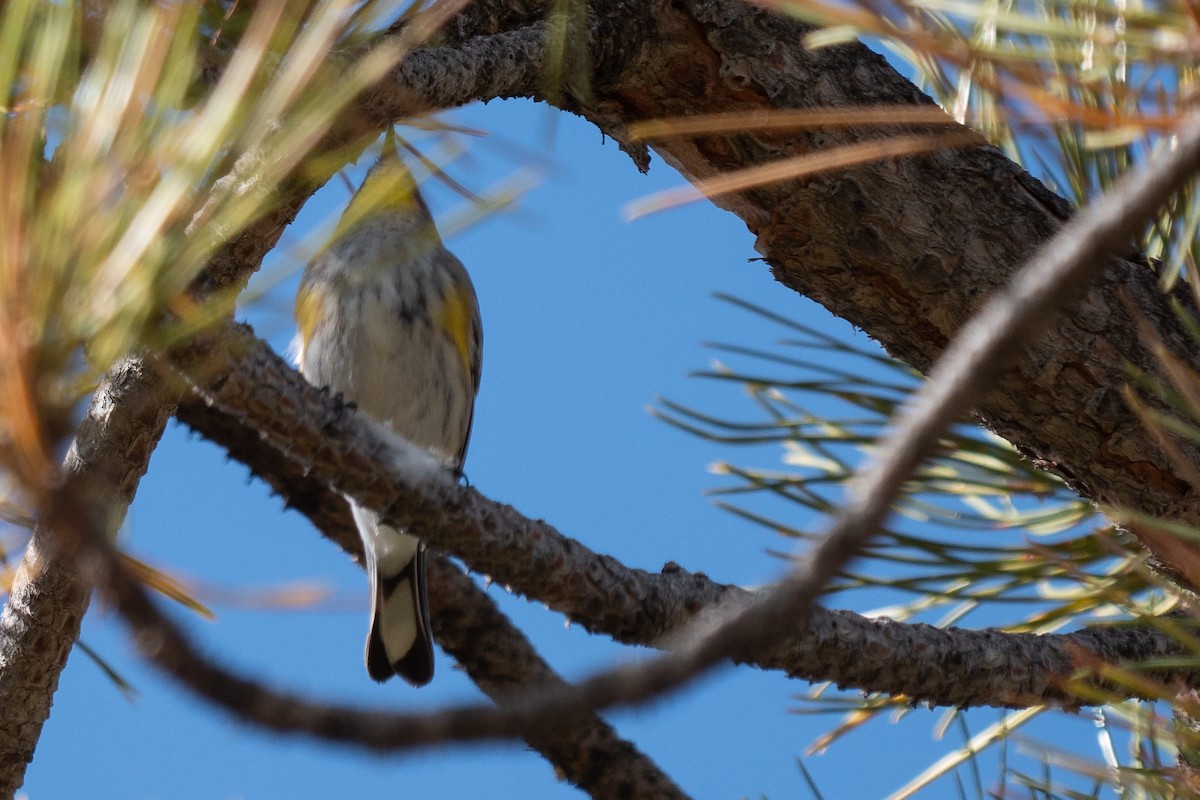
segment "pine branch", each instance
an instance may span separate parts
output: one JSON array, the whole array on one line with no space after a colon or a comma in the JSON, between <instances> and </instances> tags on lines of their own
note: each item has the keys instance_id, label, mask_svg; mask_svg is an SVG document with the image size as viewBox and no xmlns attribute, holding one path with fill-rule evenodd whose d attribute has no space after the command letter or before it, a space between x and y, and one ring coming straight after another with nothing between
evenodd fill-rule
<instances>
[{"instance_id":1,"label":"pine branch","mask_svg":"<svg viewBox=\"0 0 1200 800\"><path fill-rule=\"evenodd\" d=\"M429 596L436 641L463 667L471 680L496 701L535 687L562 688L565 684L524 636L473 581L445 558L437 555L429 560ZM597 715L591 713L554 732L534 728L523 734L527 742L550 761L557 772L595 798L623 798L632 797L683 798L683 792L645 755L621 737ZM362 545L345 500L314 479L302 475L296 463L266 446L241 424L193 397L180 405L177 417L192 429L226 449L287 500L289 506L309 517L321 533L361 563Z\"/></svg>"},{"instance_id":2,"label":"pine branch","mask_svg":"<svg viewBox=\"0 0 1200 800\"><path fill-rule=\"evenodd\" d=\"M928 366L972 308L1062 221L1062 203L992 150L946 153L893 165L886 175L870 169L849 170L831 178L757 189L719 201L741 215L759 236L759 245L786 284L818 299L883 342L894 354L919 367ZM1126 359L1153 373L1153 357L1135 337L1129 314L1111 299L1126 295L1190 364L1196 355L1148 271L1126 261L1113 267L1081 306L1027 357L1002 377L1003 387L981 407L994 428L1093 498L1121 503L1178 521L1200 523L1200 512L1160 451L1137 431L1136 421L1115 394L1125 381ZM653 36L602 37L589 49L601 60L607 52L622 52L585 104L575 97L571 102L610 133L621 135L627 122L688 111L920 102L919 95L878 59L856 45L806 52L801 45L805 28L732 1L694 0L657 9ZM701 146L689 138L660 144L658 150L690 176L702 178L797 151L811 151L840 140L841 134L756 137L748 133ZM413 93L385 93L366 117L378 123ZM1188 547L1167 556L1188 575L1196 574ZM234 252L227 263L234 275L255 259ZM534 96L539 92L516 81L506 91ZM595 4L597 15L628 6L612 2ZM888 211L906 208L902 225ZM929 256L939 253L957 254L946 263ZM926 192L918 202L910 192L917 185ZM628 25L609 27L628 35ZM900 295L888 287L907 287Z\"/></svg>"},{"instance_id":3,"label":"pine branch","mask_svg":"<svg viewBox=\"0 0 1200 800\"><path fill-rule=\"evenodd\" d=\"M432 486L394 468L409 457L396 454L395 441L311 386L243 328L234 327L213 348L229 357L227 371L213 371L203 403L188 402L183 417L202 432L213 428L209 403L238 413L220 412L223 420L241 419L243 449L232 454L256 470L277 470L281 493L301 509L329 509L324 487L331 486L374 508L388 509L395 524L421 529L429 541L516 591L565 614L573 622L626 643L670 648L674 637L691 624L723 618L749 607L756 595L669 564L659 575L626 567L611 557L597 554L545 524L447 481ZM981 705L1020 707L1043 704L1074 707L1086 701L1074 689L1110 692L1116 697L1138 696L1128 688L1104 682L1071 688L1066 681L1078 672L1102 663L1128 665L1182 652L1178 641L1154 628L1096 627L1066 635L1038 635L937 628L864 618L849 612L817 609L809 626L783 625L775 643L736 656L735 662L784 671L790 676L908 697L913 700L958 707ZM1160 682L1198 678L1190 673L1154 672ZM279 447L293 463L278 458Z\"/></svg>"},{"instance_id":4,"label":"pine branch","mask_svg":"<svg viewBox=\"0 0 1200 800\"><path fill-rule=\"evenodd\" d=\"M861 329L901 361L926 372L961 327L1068 219L1069 205L993 147L971 147L814 174L795 181L784 180L714 198L713 203L738 215L756 236L756 248L780 282ZM1139 322L1154 327L1171 353L1188 365L1200 364L1200 348L1189 336L1179 316L1197 317L1196 304L1186 290L1164 297L1155 274L1134 256L1110 262L1090 289L1026 353L1006 366L975 412L991 428L1043 468L1061 477L1084 498L1193 526L1200 526L1200 501L1121 396L1132 371L1165 379L1152 348L1138 334ZM636 19L621 0L594 0L589 54L618 71L593 84L594 94L573 107L610 135L626 137L631 124L659 119L736 112L749 116L785 111L897 105L929 106L932 102L877 55L858 43L807 50L805 40L812 27L748 3L731 0L695 0L655 7L651 20ZM652 148L692 182L897 134L897 128L807 127L788 132L748 128L737 134L664 136ZM1142 540L1189 582L1200 585L1200 552L1188 542L1164 535ZM1200 446L1179 441L1180 457L1200 467Z\"/></svg>"}]
</instances>

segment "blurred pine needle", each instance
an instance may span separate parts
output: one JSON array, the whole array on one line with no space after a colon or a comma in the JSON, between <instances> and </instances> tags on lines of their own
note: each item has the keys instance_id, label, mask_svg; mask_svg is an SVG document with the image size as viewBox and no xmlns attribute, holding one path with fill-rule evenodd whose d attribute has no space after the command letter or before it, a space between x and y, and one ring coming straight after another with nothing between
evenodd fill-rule
<instances>
[{"instance_id":1,"label":"blurred pine needle","mask_svg":"<svg viewBox=\"0 0 1200 800\"><path fill-rule=\"evenodd\" d=\"M234 292L209 297L191 289L218 249L273 210L285 180L322 181L327 166L311 157L363 89L377 81L430 26L420 0L407 9L397 2L287 0L186 2L13 0L0 5L0 222L0 480L5 538L0 543L6 591L13 578L8 556L22 544L54 486L66 445L81 415L80 410L107 370L124 356L156 352L233 311ZM133 559L127 562L147 585L204 616L212 613L185 583ZM405 12L411 23L401 35L379 45L378 31ZM316 595L295 590L286 603L311 602ZM440 18L458 6L451 1L431 13Z\"/></svg>"}]
</instances>

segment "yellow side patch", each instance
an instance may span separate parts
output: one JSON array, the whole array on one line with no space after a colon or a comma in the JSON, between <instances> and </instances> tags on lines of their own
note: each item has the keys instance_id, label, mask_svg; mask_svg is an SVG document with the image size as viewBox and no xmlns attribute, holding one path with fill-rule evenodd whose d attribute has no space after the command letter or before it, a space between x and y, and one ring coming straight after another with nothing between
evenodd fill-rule
<instances>
[{"instance_id":1,"label":"yellow side patch","mask_svg":"<svg viewBox=\"0 0 1200 800\"><path fill-rule=\"evenodd\" d=\"M446 301L441 311L440 324L453 343L459 355L464 368L468 374L472 371L470 347L470 322L471 318L467 297L458 286L453 286L447 294Z\"/></svg>"},{"instance_id":2,"label":"yellow side patch","mask_svg":"<svg viewBox=\"0 0 1200 800\"><path fill-rule=\"evenodd\" d=\"M294 314L298 327L303 347L307 347L315 333L321 314L323 299L318 290L309 287L300 289L297 295L294 310Z\"/></svg>"}]
</instances>

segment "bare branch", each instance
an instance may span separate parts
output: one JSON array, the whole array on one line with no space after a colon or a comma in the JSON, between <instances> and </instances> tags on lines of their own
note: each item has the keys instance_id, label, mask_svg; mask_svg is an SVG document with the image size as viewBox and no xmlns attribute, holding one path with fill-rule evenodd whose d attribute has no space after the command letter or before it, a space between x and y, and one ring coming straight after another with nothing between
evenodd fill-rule
<instances>
[{"instance_id":1,"label":"bare branch","mask_svg":"<svg viewBox=\"0 0 1200 800\"><path fill-rule=\"evenodd\" d=\"M776 279L859 327L903 362L927 371L966 320L1071 216L1071 206L995 149L984 146L889 162L887 170L872 165L763 186L714 201L744 220ZM1157 375L1155 354L1139 339L1133 307L1160 334L1169 349L1188 364L1200 363L1200 352L1171 306L1175 300L1194 316L1195 304L1186 291L1164 298L1153 272L1135 259L1111 262L1080 303L1059 317L1025 357L1012 360L975 411L986 424L1086 498L1191 525L1200 525L1200 503L1120 396L1131 369ZM593 0L588 54L605 72L590 96L563 103L619 140L632 123L662 118L908 104L930 107L931 101L876 54L858 43L808 50L803 42L811 27L752 4L729 0L689 0L663 5L639 4L653 14L644 19L623 0ZM799 130L791 134L747 128L739 133L668 137L655 143L655 151L690 180L697 181L890 134L882 127ZM1163 537L1146 543L1183 575L1200 583L1200 555L1192 545ZM1200 447L1181 441L1180 456L1200 465ZM522 2L520 18L531 18L537 6ZM489 11L483 19L507 19Z\"/></svg>"},{"instance_id":2,"label":"bare branch","mask_svg":"<svg viewBox=\"0 0 1200 800\"><path fill-rule=\"evenodd\" d=\"M438 643L457 661L484 692L497 701L536 686L562 687L564 681L547 665L527 639L468 576L443 557L437 555L429 560L429 596L433 612L431 619ZM527 742L550 761L556 771L595 798L657 797L674 798L685 796L663 772L631 743L623 739L597 715L591 714L554 733L534 729L523 734ZM232 456L250 465L254 473L287 499L289 505L309 517L323 534L361 563L362 545L345 500L320 483L301 474L297 463L268 447L242 425L193 398L179 406L179 420L228 450Z\"/></svg>"},{"instance_id":3,"label":"bare branch","mask_svg":"<svg viewBox=\"0 0 1200 800\"><path fill-rule=\"evenodd\" d=\"M545 0L473 0L439 32L439 42L445 44L458 44L471 38L514 30L535 23L544 21L551 7ZM395 25L388 34L395 30Z\"/></svg>"},{"instance_id":4,"label":"bare branch","mask_svg":"<svg viewBox=\"0 0 1200 800\"><path fill-rule=\"evenodd\" d=\"M59 541L77 552L86 572L96 578L106 596L132 628L141 653L194 691L240 718L279 731L307 734L335 741L352 742L379 749L395 749L450 740L473 741L513 737L535 728L550 738L571 727L580 710L580 691L569 688L542 688L536 694L510 698L503 707L467 706L425 714L397 714L375 713L339 705L320 704L301 696L278 692L219 667L194 648L188 638L156 608L138 582L126 572L114 549L104 540L98 523L101 517L83 501L89 494L75 481L70 480L55 492L45 517L56 532L70 537ZM604 685L606 680L589 684L584 700L598 700L614 689ZM615 671L619 681L621 672L637 674L637 667Z\"/></svg>"},{"instance_id":5,"label":"bare branch","mask_svg":"<svg viewBox=\"0 0 1200 800\"><path fill-rule=\"evenodd\" d=\"M557 729L592 706L650 696L658 689L677 685L728 654L769 644L773 634L795 620L794 609L808 610L820 583L852 552L847 545L860 530L870 530L874 496L863 497L861 488L810 562L825 567L804 572L728 619L709 636L692 636L673 654L645 664L605 671L576 686L547 689L513 698L499 709L469 706L428 714L372 714L341 706L319 704L272 690L234 674L205 659L152 604L141 587L128 576L95 521L95 514L81 504L85 494L69 480L46 513L58 523L56 530L75 534L69 541L97 571L107 595L137 633L138 643L149 658L198 693L241 717L272 728L379 747L407 747L452 739L474 740L517 735L535 725ZM420 515L431 502L455 514L470 500L471 491L455 486L446 475L430 471L436 462L421 455L419 449L332 404L323 418L313 415L333 440L364 440L366 453L324 453L323 462L337 461L330 482L354 482L363 461L383 459L378 471L384 475L401 465L400 478L416 479L413 491L399 493L401 501L410 499ZM1122 235L1121 227L1133 224L1118 214L1124 208L1110 198L1071 227L1065 239L1062 252L1051 251L1047 269L1030 269L1034 276L1019 282L1013 294L995 303L1000 310L983 316L983 344L968 331L966 351L996 354L1021 339L1008 328L989 327L997 316L1021 323L1024 314L1044 312L1049 302L1029 297L1031 287L1061 297L1063 283L1086 270L1079 262ZM1188 144L1156 166L1149 179L1142 173L1124 182L1135 208L1147 213L1163 200L1171 185L1161 177L1187 174L1200 159L1200 126ZM926 420L956 417L944 407L969 401L971 390L959 390L931 407L922 405L897 440L924 425L931 437L940 429ZM910 447L892 448L876 473L888 477L906 464L925 443L919 440ZM206 357L213 342L195 343L175 356L195 376L199 367L214 365ZM200 376L209 391L206 398L229 400L220 393L239 383L239 373ZM365 490L349 492L355 499L382 510L388 504L372 501L380 481L367 471ZM236 341L236 330L220 344L236 358L254 350L254 342ZM312 466L304 439L280 442L308 468ZM272 404L261 430L268 439L275 431L271 418L286 418L288 407ZM412 525L393 503L386 516L395 524ZM225 406L226 412L259 423L250 409ZM1060 273L1058 284L1042 274L1054 268ZM875 477L876 484L894 492L899 479L891 487ZM314 400L328 400L320 392L308 391ZM967 361L967 369L977 369L977 362Z\"/></svg>"},{"instance_id":6,"label":"bare branch","mask_svg":"<svg viewBox=\"0 0 1200 800\"><path fill-rule=\"evenodd\" d=\"M6 710L0 717L0 796L12 796L21 783L46 719L60 674L78 634L92 587L65 561L51 557L46 539L57 539L57 534L41 525L27 548L0 620L0 706ZM79 427L66 462L67 473L89 476L89 484L100 489L93 501L105 521L106 532L117 530L173 409L172 380L153 365L132 358L118 365L97 391Z\"/></svg>"},{"instance_id":7,"label":"bare branch","mask_svg":"<svg viewBox=\"0 0 1200 800\"><path fill-rule=\"evenodd\" d=\"M378 128L411 115L461 106L472 101L523 95L535 91L541 82L547 30L545 23L537 23L527 27L469 39L455 46L423 48L410 53L388 77L366 92L355 103L356 111Z\"/></svg>"},{"instance_id":8,"label":"bare branch","mask_svg":"<svg viewBox=\"0 0 1200 800\"><path fill-rule=\"evenodd\" d=\"M500 705L508 698L542 687L561 692L567 683L547 665L527 639L473 581L447 559L439 556L429 560L429 597L434 613L432 622L437 642L463 666L473 681ZM523 732L523 738L552 764L557 772L593 797L617 800L633 797L662 798L666 800L688 797L660 768L631 742L624 739L595 712L566 721L558 730L533 727Z\"/></svg>"},{"instance_id":9,"label":"bare branch","mask_svg":"<svg viewBox=\"0 0 1200 800\"><path fill-rule=\"evenodd\" d=\"M1128 665L1181 653L1178 641L1153 627L1094 627L1063 635L1009 634L993 630L977 631L865 618L852 612L817 608L808 627L784 632L770 646L734 657L735 662L784 672L791 677L820 681L952 707L1058 705L1072 708L1081 702L1065 683L1071 675L1097 663ZM500 537L505 547L480 543L466 554L472 561L482 557L480 569L533 599L547 603L593 633L603 633L627 644L665 647L669 633L720 607L744 608L751 603L751 593L672 566L659 575L629 568L589 551L545 525L524 520L520 531L481 534ZM358 558L361 546L343 498L328 489L324 476L308 471L238 422L193 397L180 404L179 419L229 451L231 456L246 464L338 546ZM571 588L553 600L529 593L529 585L541 586L542 567L528 568L528 564L551 565L550 583ZM1126 688L1105 685L1101 690L1123 698ZM1188 680L1195 676L1159 673L1162 680ZM511 560L503 559L510 546L518 549Z\"/></svg>"},{"instance_id":10,"label":"bare branch","mask_svg":"<svg viewBox=\"0 0 1200 800\"><path fill-rule=\"evenodd\" d=\"M931 253L986 253L1000 266L990 272L998 281L1025 251L1044 238L1063 209L1020 171L999 169L998 155L986 153L930 158L925 169L957 192L943 192L941 202L919 213L909 206L905 236L882 237L897 249L882 256L880 236L836 237L817 229L818 221L851 218L871 234L899 229L882 210L893 200L888 186L863 178L869 170L839 177L839 190L814 180L803 189L766 190L728 201L760 234L760 248L771 258L785 283L814 296L862 326L911 363L925 367L990 285L967 280L945 292L955 282L928 261ZM890 94L912 99L916 94L858 48L829 48L811 56L802 52L796 24L772 22L736 3L693 0L663 7L661 23L673 36L657 57L679 68L673 73L657 69L640 70L646 76L673 75L656 86L630 84L599 93L591 116L612 131L624 121L662 114L670 106L692 112L741 107L757 92L780 106L799 104L796 82L813 95L807 101L823 105L870 102ZM1034 449L1090 496L1110 501L1132 499L1139 507L1195 522L1200 516L1197 504L1184 502L1163 458L1120 437L1121 426L1130 427L1129 416L1110 415L1080 434L1078 402L1065 402L1045 420L1042 397L1089 398L1089 408L1110 405L1093 399L1120 384L1112 371L1124 368L1115 358L1108 371L1079 369L1056 361L1052 370L1041 357L1031 360L1041 373L1014 377L1010 382L1018 396L990 397L983 408L998 429L1019 445ZM994 190L999 186L1025 203L1005 204L1004 227L1024 232L1020 245L991 247L981 241L939 240L956 230L981 230L969 222L947 225L962 196ZM729 146L699 146L691 141L664 145L663 152L688 174L699 177L733 167L738 160L753 162L785 148L777 136L765 148L752 137L739 137ZM1119 332L1093 336L1085 320L1075 320L1088 335L1066 325L1067 339L1121 354L1134 352ZM922 278L907 283L903 275L853 276L850 288L834 274L866 263L886 271L889 264L912 264L922 272ZM1170 317L1146 289L1154 281L1127 267L1116 272L1110 283L1136 285L1139 308L1144 300L1154 308L1155 324ZM896 304L886 295L871 295L874 286L909 285L921 303ZM892 308L896 319L876 321L861 316L865 309ZM256 261L236 252L228 261L234 275ZM807 135L785 145L811 149L820 143ZM774 42L770 53L750 54L749 45ZM1070 427L1070 440L1053 440L1047 432ZM929 329L913 335L911 319L929 320ZM875 251L866 258L856 242L867 242ZM813 242L825 242L823 252L813 254ZM723 15L724 25L713 27L714 15ZM364 480L362 491L375 491L374 484ZM1132 328L1114 316L1115 328ZM794 227L806 228L799 244ZM855 80L828 80L830 76L852 76ZM706 77L719 71L719 85ZM944 291L930 292L923 280ZM895 182L910 185L910 175ZM690 81L694 89L678 91Z\"/></svg>"},{"instance_id":11,"label":"bare branch","mask_svg":"<svg viewBox=\"0 0 1200 800\"><path fill-rule=\"evenodd\" d=\"M887 171L868 166L757 188L715 201L744 219L778 279L860 327L904 362L927 371L959 328L1070 216L1071 207L991 146L894 161ZM586 97L566 95L557 104L583 114L620 142L630 123L682 115L771 113L801 109L909 104L924 106L931 102L878 56L858 43L807 51L804 24L736 0L695 0L655 7L615 0L590 3L587 53L600 78ZM1200 504L1189 498L1187 485L1120 397L1130 366L1146 374L1156 374L1155 354L1138 337L1134 313L1149 321L1170 350L1189 364L1200 358L1170 302L1195 310L1187 292L1163 298L1152 272L1137 262L1117 260L1104 272L1082 303L1059 317L1026 358L1014 359L976 410L986 423L1042 466L1091 499L1200 526ZM770 131L669 137L655 144L656 151L693 181L890 134L881 128L799 130L790 135ZM504 25L527 23L532 34L543 4L489 1L449 25L447 41L469 41L472 23L489 33ZM1200 583L1200 553L1184 542L1147 534L1146 543L1181 575ZM504 91L539 98L543 89L537 82L519 90L527 76L514 78ZM1200 465L1200 450L1181 442L1180 456ZM394 106L381 102L381 115L403 107L404 92L393 92ZM1083 406L1063 398L1090 398Z\"/></svg>"},{"instance_id":12,"label":"bare branch","mask_svg":"<svg viewBox=\"0 0 1200 800\"><path fill-rule=\"evenodd\" d=\"M633 702L681 685L725 659L770 644L780 629L807 622L816 597L827 579L844 565L884 519L901 484L936 443L936 436L988 389L1001 359L1009 357L1049 323L1053 309L1084 289L1085 279L1105 266L1112 254L1121 250L1137 228L1194 174L1200 162L1200 114L1182 120L1175 149L1156 158L1147 168L1126 176L1114 189L1056 236L1042 257L1021 271L1011 287L993 299L952 345L930 381L904 406L896 432L883 441L880 460L864 469L850 487L850 496L825 538L783 584L735 615L726 615L714 632L687 637L672 654L635 667L619 668L591 677L577 686L575 692L552 695L572 712L601 703ZM462 506L445 480L421 475L421 502L436 498L453 513ZM558 705L545 698L535 703L518 705L507 720L496 719L494 724L536 718L538 708L548 711ZM430 532L428 528L405 520L394 504L372 503L362 494L351 491L356 500L387 513L392 522ZM393 465L420 463L408 443L394 442ZM209 386L219 392L236 382L228 373ZM195 351L177 359L187 373L196 359ZM246 411L235 403L224 410L240 416ZM292 448L294 439L279 443Z\"/></svg>"}]
</instances>

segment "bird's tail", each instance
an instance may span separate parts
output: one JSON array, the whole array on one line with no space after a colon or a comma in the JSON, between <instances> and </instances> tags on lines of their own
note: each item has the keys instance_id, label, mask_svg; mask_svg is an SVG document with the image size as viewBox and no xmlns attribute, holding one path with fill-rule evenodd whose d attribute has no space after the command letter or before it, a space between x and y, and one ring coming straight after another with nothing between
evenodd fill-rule
<instances>
[{"instance_id":1,"label":"bird's tail","mask_svg":"<svg viewBox=\"0 0 1200 800\"><path fill-rule=\"evenodd\" d=\"M415 687L429 683L433 674L433 649L426 589L425 546L416 538L379 523L376 513L351 505L363 541L372 590L372 619L366 645L366 664L369 677L382 682L397 674Z\"/></svg>"}]
</instances>

